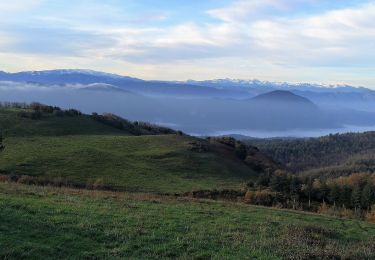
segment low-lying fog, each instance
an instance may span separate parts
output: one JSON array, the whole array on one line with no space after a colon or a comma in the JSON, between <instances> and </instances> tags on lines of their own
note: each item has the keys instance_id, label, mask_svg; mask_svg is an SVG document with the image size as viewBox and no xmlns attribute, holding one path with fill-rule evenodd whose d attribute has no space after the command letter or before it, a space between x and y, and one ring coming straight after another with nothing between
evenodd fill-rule
<instances>
[{"instance_id":1,"label":"low-lying fog","mask_svg":"<svg viewBox=\"0 0 375 260\"><path fill-rule=\"evenodd\" d=\"M178 129L190 134L199 135L223 135L236 134L260 138L273 137L313 137L325 135L332 133L357 132L375 130L375 113L339 109L333 110L326 110L321 107L299 107L299 104L289 105L277 105L273 103L255 103L250 100L203 98L154 97L119 91L96 91L80 89L76 87L66 88L57 87L37 88L30 86L19 87L3 84L0 88L0 101L31 102L35 101L65 108L75 108L89 114L93 112L103 113L107 112L116 114L130 120L145 121L161 124L173 128Z\"/></svg>"},{"instance_id":2,"label":"low-lying fog","mask_svg":"<svg viewBox=\"0 0 375 260\"><path fill-rule=\"evenodd\" d=\"M306 130L302 129L293 129L285 131L266 131L244 130L237 130L219 131L207 134L210 136L222 136L235 135L247 137L262 138L290 137L294 138L317 137L324 136L331 134L352 132L353 133L359 133L369 131L375 131L375 125L371 126L353 126L347 125L341 128L327 129ZM196 134L192 133L192 135L200 135Z\"/></svg>"}]
</instances>

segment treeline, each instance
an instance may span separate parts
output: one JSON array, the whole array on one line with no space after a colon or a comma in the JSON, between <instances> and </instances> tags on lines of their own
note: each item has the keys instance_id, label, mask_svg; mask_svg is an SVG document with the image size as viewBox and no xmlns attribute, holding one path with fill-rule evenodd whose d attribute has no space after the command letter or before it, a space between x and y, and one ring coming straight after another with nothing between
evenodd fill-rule
<instances>
[{"instance_id":1,"label":"treeline","mask_svg":"<svg viewBox=\"0 0 375 260\"><path fill-rule=\"evenodd\" d=\"M18 116L20 117L34 119L34 120L42 118L44 114L48 114L53 115L59 117L69 116L71 117L80 116L83 114L78 110L74 109L70 109L64 110L59 107L55 106L51 106L42 104L40 103L34 102L28 105L24 105L22 111L18 112ZM15 106L15 108L20 108L16 106Z\"/></svg>"},{"instance_id":2,"label":"treeline","mask_svg":"<svg viewBox=\"0 0 375 260\"><path fill-rule=\"evenodd\" d=\"M300 177L281 171L277 171L272 174L263 174L254 182L249 182L246 186L247 191L245 195L245 201L252 204L298 209L327 213L327 212L348 217L358 217L362 218L375 213L375 174L369 174L365 173L355 174L345 177L322 179L307 177Z\"/></svg>"},{"instance_id":3,"label":"treeline","mask_svg":"<svg viewBox=\"0 0 375 260\"><path fill-rule=\"evenodd\" d=\"M94 120L118 129L126 131L134 135L147 135L170 134L176 134L183 135L182 131L176 131L172 129L165 127L160 126L149 123L136 121L133 122L113 114L107 113L100 115L94 112L91 116Z\"/></svg>"},{"instance_id":4,"label":"treeline","mask_svg":"<svg viewBox=\"0 0 375 260\"><path fill-rule=\"evenodd\" d=\"M347 175L359 171L373 173L375 170L375 157L373 156L375 149L375 132L367 132L363 133L334 134L318 138L292 139L259 139L247 140L246 143L257 146L261 151L270 156L287 167L293 172L309 171L315 169L320 169L320 173L334 177L334 176Z\"/></svg>"}]
</instances>

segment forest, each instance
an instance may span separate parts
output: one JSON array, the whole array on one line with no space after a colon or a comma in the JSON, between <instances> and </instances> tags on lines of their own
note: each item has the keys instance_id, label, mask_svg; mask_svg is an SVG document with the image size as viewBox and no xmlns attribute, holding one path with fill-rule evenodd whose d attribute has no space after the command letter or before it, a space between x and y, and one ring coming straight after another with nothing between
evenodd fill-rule
<instances>
[{"instance_id":1,"label":"forest","mask_svg":"<svg viewBox=\"0 0 375 260\"><path fill-rule=\"evenodd\" d=\"M285 138L267 139L249 139L243 142L256 146L264 153L286 166L289 171L302 175L317 177L333 177L346 176L351 174L360 172L371 173L375 172L375 158L374 154L375 148L375 132L366 132L364 133L333 134L317 138L307 138L289 139Z\"/></svg>"}]
</instances>

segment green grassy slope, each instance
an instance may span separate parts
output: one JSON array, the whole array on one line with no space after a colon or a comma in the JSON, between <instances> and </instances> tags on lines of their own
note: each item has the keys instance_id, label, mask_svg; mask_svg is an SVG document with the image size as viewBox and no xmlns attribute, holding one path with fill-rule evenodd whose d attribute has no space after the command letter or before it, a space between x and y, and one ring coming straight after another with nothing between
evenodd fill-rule
<instances>
[{"instance_id":1,"label":"green grassy slope","mask_svg":"<svg viewBox=\"0 0 375 260\"><path fill-rule=\"evenodd\" d=\"M85 115L77 117L58 117L46 114L40 119L34 120L17 116L18 109L0 109L0 128L3 132L5 149L0 152L0 173L19 177L20 175L33 176L33 180L22 178L22 183L43 182L83 187L87 186L100 188L133 191L160 192L164 193L183 192L200 189L216 189L231 188L238 189L241 184L256 177L257 173L252 170L236 157L233 151L229 151L224 145L218 144L212 145L209 152L200 152L192 151L190 142L198 140L192 137L176 135L131 136L125 132L100 123Z\"/></svg>"},{"instance_id":2,"label":"green grassy slope","mask_svg":"<svg viewBox=\"0 0 375 260\"><path fill-rule=\"evenodd\" d=\"M77 117L57 117L51 114L44 114L43 118L36 120L26 118L22 118L16 115L23 110L17 109L8 109L0 108L0 127L3 137L28 136L55 136L79 134L83 135L84 134L126 134L126 132L110 127L91 119L88 115L84 115Z\"/></svg>"},{"instance_id":3,"label":"green grassy slope","mask_svg":"<svg viewBox=\"0 0 375 260\"><path fill-rule=\"evenodd\" d=\"M190 191L194 189L238 188L241 183L251 179L257 175L243 163L234 157L224 156L220 153L210 152L201 153L190 151L189 143L193 138L174 135L156 136L124 136L78 135L76 136L47 137L5 138L5 149L0 155L0 171L21 175L37 176L52 179L61 177L78 184L87 184L97 182L117 189L131 191L178 192Z\"/></svg>"},{"instance_id":4,"label":"green grassy slope","mask_svg":"<svg viewBox=\"0 0 375 260\"><path fill-rule=\"evenodd\" d=\"M16 184L0 184L0 258L11 259L30 258L34 259L59 258L79 259L86 258L116 258L155 259L159 258L206 259L335 259L375 259L375 225L364 222L338 219L312 214L250 206L242 204L208 201L191 201L187 199L177 199L139 194L133 194L35 187Z\"/></svg>"}]
</instances>

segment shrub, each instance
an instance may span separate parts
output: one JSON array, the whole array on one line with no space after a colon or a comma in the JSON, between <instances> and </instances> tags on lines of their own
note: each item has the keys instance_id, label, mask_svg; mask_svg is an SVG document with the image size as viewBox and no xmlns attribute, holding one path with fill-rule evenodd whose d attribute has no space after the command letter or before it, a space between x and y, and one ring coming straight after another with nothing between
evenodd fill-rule
<instances>
[{"instance_id":1,"label":"shrub","mask_svg":"<svg viewBox=\"0 0 375 260\"><path fill-rule=\"evenodd\" d=\"M0 182L10 182L11 181L10 176L6 175L0 175Z\"/></svg>"},{"instance_id":2,"label":"shrub","mask_svg":"<svg viewBox=\"0 0 375 260\"><path fill-rule=\"evenodd\" d=\"M82 112L78 110L74 109L67 109L69 110L65 110L64 113L65 115L73 117L82 115Z\"/></svg>"},{"instance_id":3,"label":"shrub","mask_svg":"<svg viewBox=\"0 0 375 260\"><path fill-rule=\"evenodd\" d=\"M367 213L366 218L366 220L370 222L375 223L375 204L374 206L373 204L372 209L371 211Z\"/></svg>"},{"instance_id":4,"label":"shrub","mask_svg":"<svg viewBox=\"0 0 375 260\"><path fill-rule=\"evenodd\" d=\"M266 206L270 206L282 203L284 202L284 199L281 193L275 192L268 190L259 190L255 191L247 191L244 197L244 202L246 203L260 205Z\"/></svg>"},{"instance_id":5,"label":"shrub","mask_svg":"<svg viewBox=\"0 0 375 260\"><path fill-rule=\"evenodd\" d=\"M59 110L54 110L53 113L53 115L57 117L61 117L65 116L65 113L63 111Z\"/></svg>"},{"instance_id":6,"label":"shrub","mask_svg":"<svg viewBox=\"0 0 375 260\"><path fill-rule=\"evenodd\" d=\"M19 183L29 185L37 185L38 183L35 177L30 176L26 175L22 175L22 177L21 175L17 181Z\"/></svg>"},{"instance_id":7,"label":"shrub","mask_svg":"<svg viewBox=\"0 0 375 260\"><path fill-rule=\"evenodd\" d=\"M102 178L99 178L95 180L92 186L92 188L96 190L96 189L100 189L99 190L104 188L105 186L104 187L104 182Z\"/></svg>"},{"instance_id":8,"label":"shrub","mask_svg":"<svg viewBox=\"0 0 375 260\"><path fill-rule=\"evenodd\" d=\"M58 107L55 107L47 105L42 104L37 102L34 102L30 104L30 108L35 111L44 112L42 113L47 113L51 114L52 113L56 110L62 110Z\"/></svg>"},{"instance_id":9,"label":"shrub","mask_svg":"<svg viewBox=\"0 0 375 260\"><path fill-rule=\"evenodd\" d=\"M213 140L217 142L234 148L236 143L236 140L232 137L217 137L215 138L211 138L211 140Z\"/></svg>"}]
</instances>

